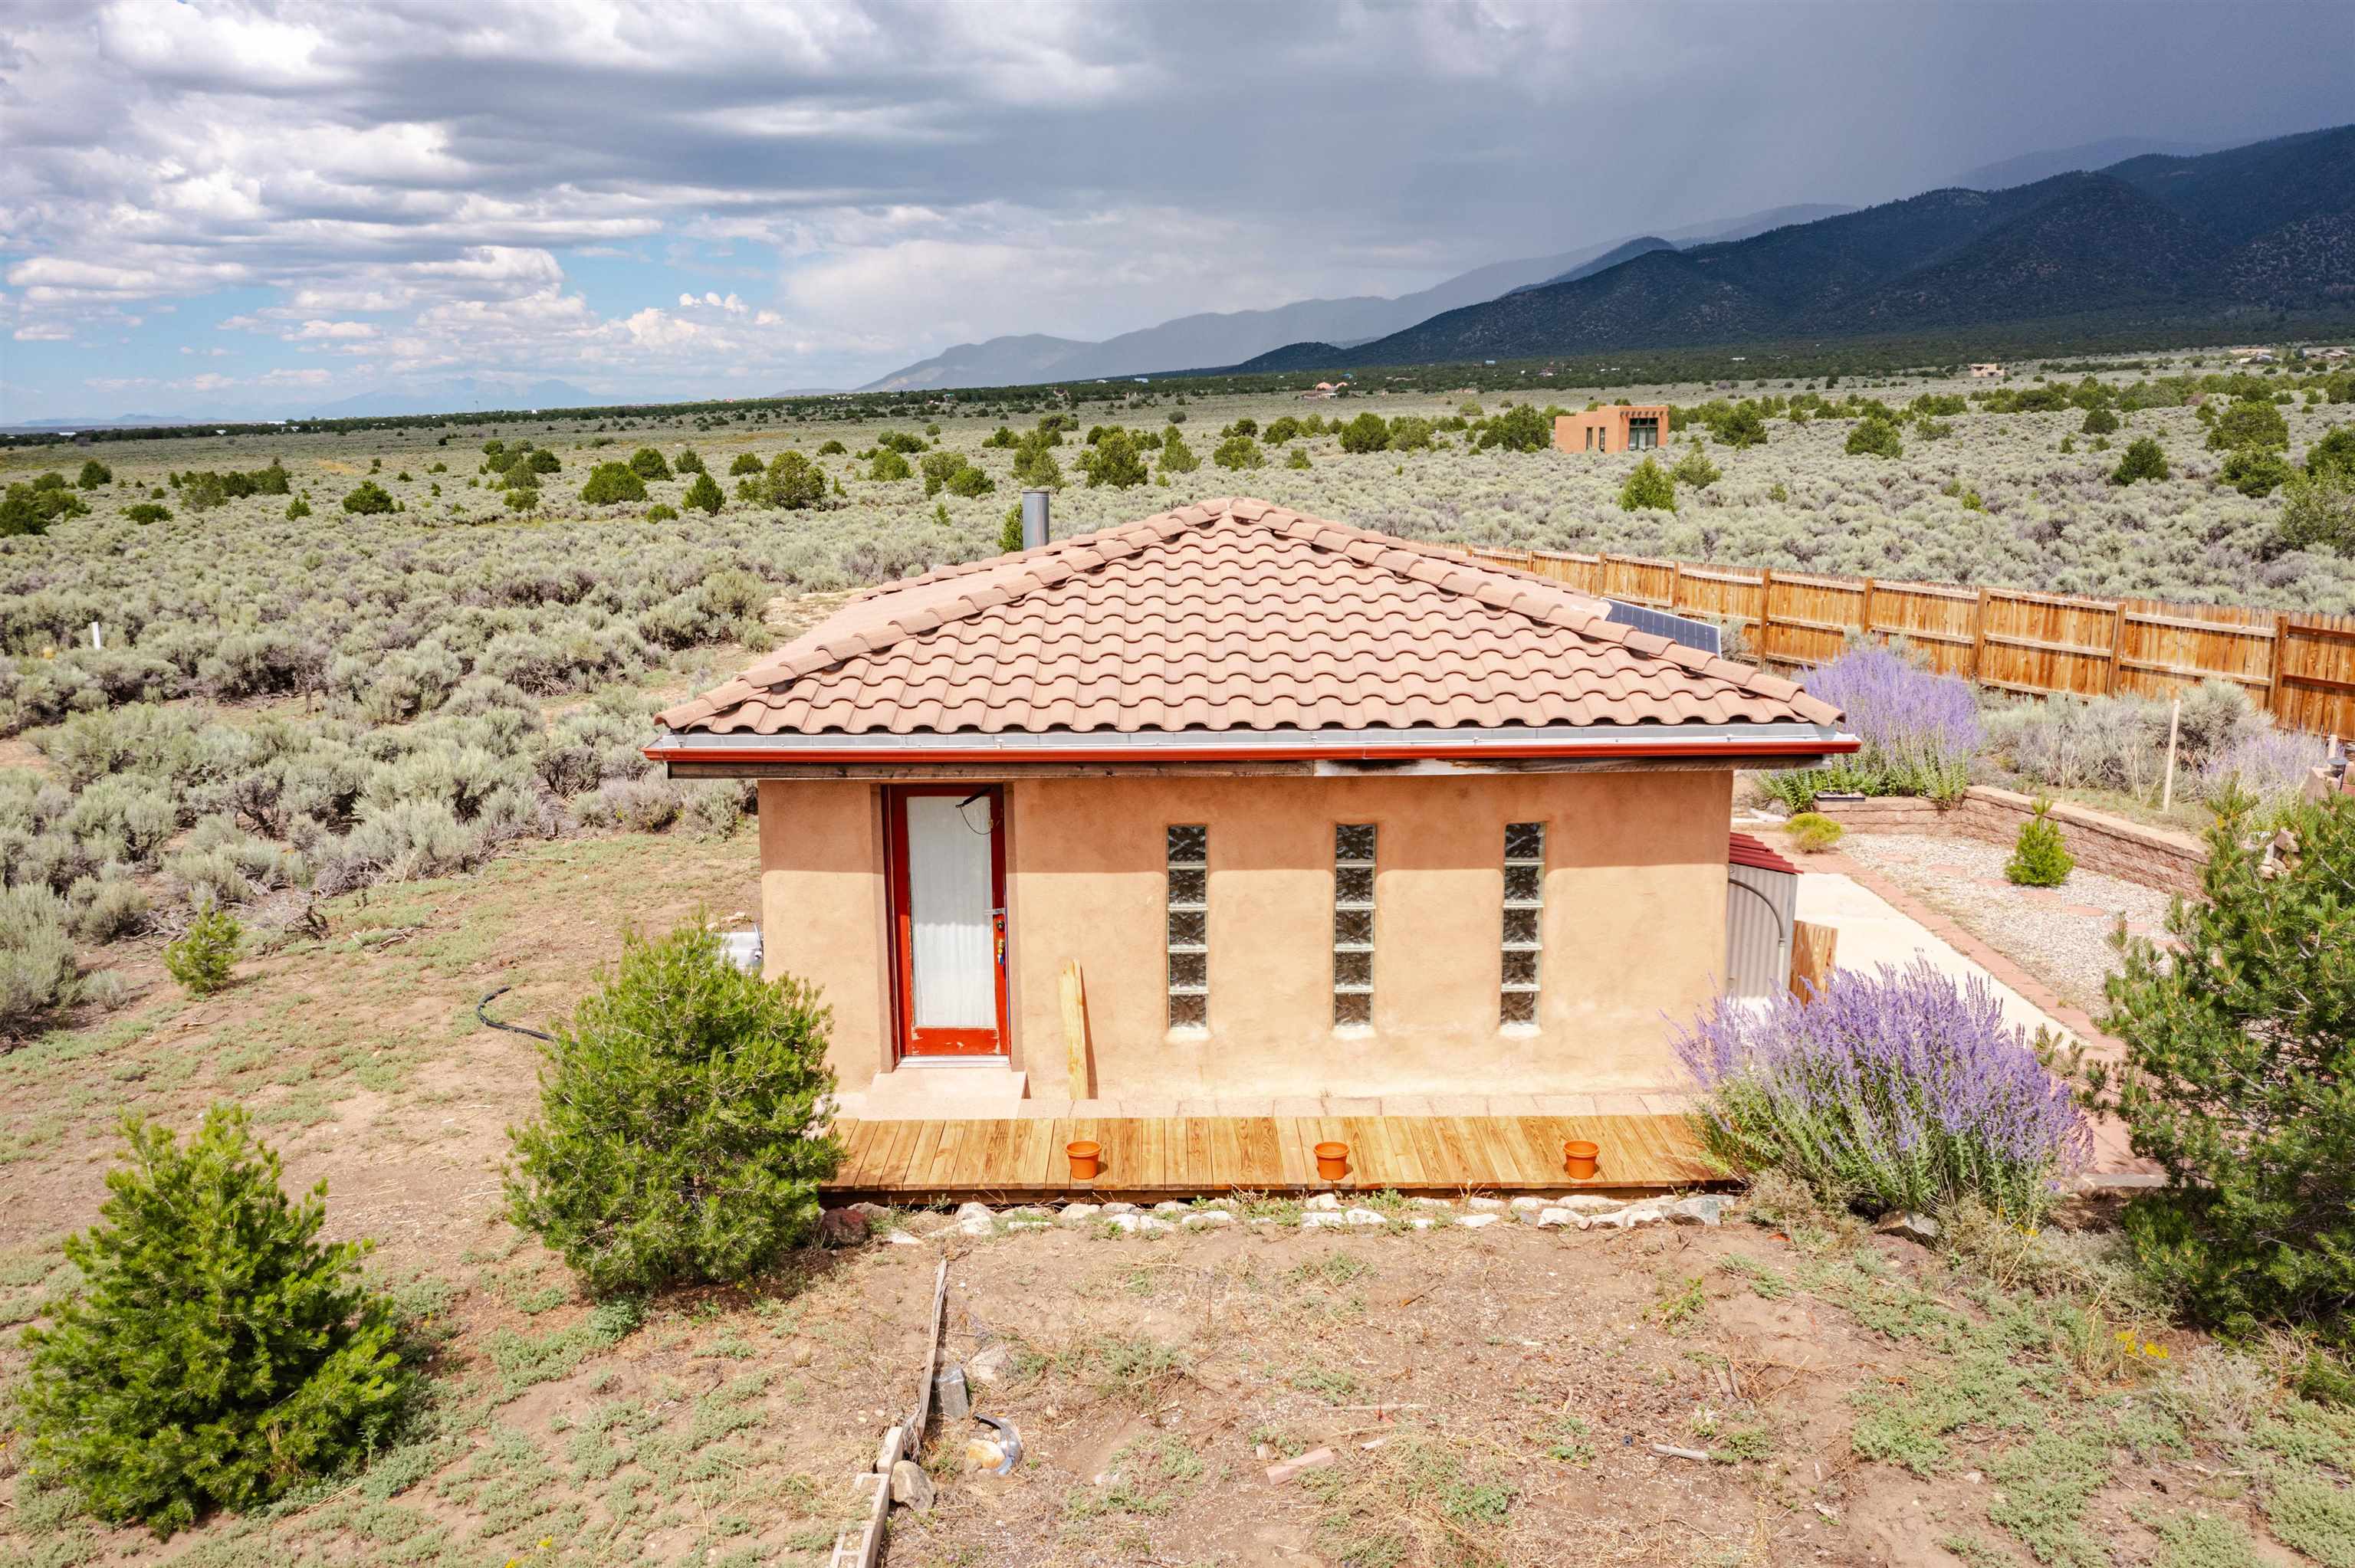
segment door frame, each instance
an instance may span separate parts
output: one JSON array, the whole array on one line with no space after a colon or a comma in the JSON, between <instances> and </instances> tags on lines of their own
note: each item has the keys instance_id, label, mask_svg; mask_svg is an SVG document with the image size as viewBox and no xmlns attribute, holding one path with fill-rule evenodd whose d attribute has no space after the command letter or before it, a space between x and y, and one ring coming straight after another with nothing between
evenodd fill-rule
<instances>
[{"instance_id":1,"label":"door frame","mask_svg":"<svg viewBox=\"0 0 2355 1568\"><path fill-rule=\"evenodd\" d=\"M1008 931L1006 868L1006 789L999 784L953 783L886 786L884 793L888 903L894 1055L893 1066L909 1060L1011 1059L1008 996ZM995 975L996 1023L994 1028L927 1029L920 1042L913 1018L912 910L909 877L910 852L906 809L909 799L921 796L987 797L991 807L990 856Z\"/></svg>"}]
</instances>

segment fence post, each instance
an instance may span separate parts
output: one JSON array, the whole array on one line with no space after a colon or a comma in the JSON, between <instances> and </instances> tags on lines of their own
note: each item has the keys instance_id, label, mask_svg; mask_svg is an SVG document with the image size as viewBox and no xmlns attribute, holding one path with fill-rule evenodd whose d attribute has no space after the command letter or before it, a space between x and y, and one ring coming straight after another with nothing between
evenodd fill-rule
<instances>
[{"instance_id":1,"label":"fence post","mask_svg":"<svg viewBox=\"0 0 2355 1568\"><path fill-rule=\"evenodd\" d=\"M1859 634L1869 641L1873 632L1873 600L1876 584L1875 578L1870 576L1863 578L1863 593L1860 612Z\"/></svg>"},{"instance_id":2,"label":"fence post","mask_svg":"<svg viewBox=\"0 0 2355 1568\"><path fill-rule=\"evenodd\" d=\"M2105 694L2115 696L2120 681L2127 612L2126 601L2113 602L2114 631L2105 691Z\"/></svg>"},{"instance_id":3,"label":"fence post","mask_svg":"<svg viewBox=\"0 0 2355 1568\"><path fill-rule=\"evenodd\" d=\"M1982 586L1978 588L1975 621L1971 676L1975 682L1983 678L1984 653L1990 594L1989 588Z\"/></svg>"},{"instance_id":4,"label":"fence post","mask_svg":"<svg viewBox=\"0 0 2355 1568\"><path fill-rule=\"evenodd\" d=\"M1679 611L1684 608L1682 599L1683 567L1680 560L1671 561L1672 570L1668 607L1671 611Z\"/></svg>"},{"instance_id":5,"label":"fence post","mask_svg":"<svg viewBox=\"0 0 2355 1568\"><path fill-rule=\"evenodd\" d=\"M2287 650L2290 618L2286 612L2275 611L2273 620L2274 636L2271 652L2268 657L2265 709L2276 724L2285 720L2283 697L2288 693L2283 676L2282 663Z\"/></svg>"},{"instance_id":6,"label":"fence post","mask_svg":"<svg viewBox=\"0 0 2355 1568\"><path fill-rule=\"evenodd\" d=\"M1612 558L1608 551L1598 551L1598 585L1595 591L1600 597L1609 597L1612 589L1610 575Z\"/></svg>"},{"instance_id":7,"label":"fence post","mask_svg":"<svg viewBox=\"0 0 2355 1568\"><path fill-rule=\"evenodd\" d=\"M1758 652L1762 663L1771 657L1772 595L1774 584L1774 574L1771 568L1760 568L1759 580L1761 593L1758 620Z\"/></svg>"}]
</instances>

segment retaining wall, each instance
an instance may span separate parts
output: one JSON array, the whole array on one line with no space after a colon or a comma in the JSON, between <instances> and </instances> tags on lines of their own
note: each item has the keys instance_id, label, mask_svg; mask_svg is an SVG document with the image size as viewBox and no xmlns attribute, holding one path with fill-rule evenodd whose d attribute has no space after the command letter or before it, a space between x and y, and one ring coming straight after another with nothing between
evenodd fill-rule
<instances>
[{"instance_id":1,"label":"retaining wall","mask_svg":"<svg viewBox=\"0 0 2355 1568\"><path fill-rule=\"evenodd\" d=\"M2196 895L2206 855L2204 844L2189 835L2143 825L2064 802L2055 802L2049 812L2080 867L2159 890ZM1961 837L2008 846L2016 841L2020 825L2033 814L2033 797L1988 786L1972 786L1955 805L1943 809L1924 799L1894 797L1849 801L1821 800L1815 809L1854 831L1902 832Z\"/></svg>"}]
</instances>

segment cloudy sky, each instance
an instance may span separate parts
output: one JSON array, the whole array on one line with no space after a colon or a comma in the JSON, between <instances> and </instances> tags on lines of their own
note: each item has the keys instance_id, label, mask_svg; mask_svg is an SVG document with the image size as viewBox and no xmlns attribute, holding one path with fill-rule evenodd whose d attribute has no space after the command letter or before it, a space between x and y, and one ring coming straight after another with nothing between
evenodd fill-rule
<instances>
[{"instance_id":1,"label":"cloudy sky","mask_svg":"<svg viewBox=\"0 0 2355 1568\"><path fill-rule=\"evenodd\" d=\"M2129 135L2221 144L2354 120L2355 8L2344 3L1867 3L1578 4L1572 0L1269 0L1265 3L830 0L761 5L673 0L345 0L323 5L206 0L8 0L0 9L0 421L150 412L304 412L359 393L561 381L601 397L725 397L855 384L955 343L1023 331L1093 339L1187 313L1423 287L1467 267L1796 202L1889 200L2012 154Z\"/></svg>"}]
</instances>

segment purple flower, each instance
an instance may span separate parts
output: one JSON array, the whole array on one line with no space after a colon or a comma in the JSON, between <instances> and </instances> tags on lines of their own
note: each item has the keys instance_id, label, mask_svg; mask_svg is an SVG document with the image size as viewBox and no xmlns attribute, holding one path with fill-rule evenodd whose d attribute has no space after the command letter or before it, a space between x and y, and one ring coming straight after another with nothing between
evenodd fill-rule
<instances>
[{"instance_id":1,"label":"purple flower","mask_svg":"<svg viewBox=\"0 0 2355 1568\"><path fill-rule=\"evenodd\" d=\"M1962 984L1920 959L1905 969L1839 970L1805 1004L1786 995L1764 1004L1721 998L1709 1015L1676 1037L1678 1057L1704 1092L1696 1119L1707 1147L1735 1170L1783 1169L1836 1202L1861 1202L1877 1208L1929 1211L1966 1193L1980 1196L2005 1213L2028 1218L2049 1203L2053 1178L2081 1170L2091 1153L2091 1129L2067 1086L2040 1061L2019 1028L2005 1023L1992 986L1981 976Z\"/></svg>"},{"instance_id":2,"label":"purple flower","mask_svg":"<svg viewBox=\"0 0 2355 1568\"><path fill-rule=\"evenodd\" d=\"M1834 768L1830 788L1851 788L1869 794L1915 794L1945 799L1960 793L1967 781L1967 765L1982 741L1977 702L1968 682L1923 670L1885 647L1860 645L1808 672L1802 683L1810 694L1842 709L1845 726L1864 743L1857 758Z\"/></svg>"}]
</instances>

